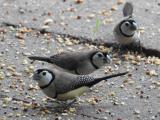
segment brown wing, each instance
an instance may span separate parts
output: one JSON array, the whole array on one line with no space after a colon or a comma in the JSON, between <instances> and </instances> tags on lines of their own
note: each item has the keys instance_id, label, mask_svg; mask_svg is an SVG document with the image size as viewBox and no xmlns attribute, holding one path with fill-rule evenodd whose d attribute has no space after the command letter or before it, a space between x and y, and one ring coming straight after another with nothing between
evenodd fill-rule
<instances>
[{"instance_id":1,"label":"brown wing","mask_svg":"<svg viewBox=\"0 0 160 120\"><path fill-rule=\"evenodd\" d=\"M55 55L50 57L50 60L55 64L63 68L70 70L75 70L81 65L83 65L83 63L85 60L89 60L91 55L97 51L98 50L88 50L90 51L86 51L76 52L78 51L74 52L67 52Z\"/></svg>"},{"instance_id":2,"label":"brown wing","mask_svg":"<svg viewBox=\"0 0 160 120\"><path fill-rule=\"evenodd\" d=\"M79 64L77 60L77 54L74 52L64 52L66 53L57 54L53 56L50 57L50 60L55 64L63 68L70 70L75 70Z\"/></svg>"}]
</instances>

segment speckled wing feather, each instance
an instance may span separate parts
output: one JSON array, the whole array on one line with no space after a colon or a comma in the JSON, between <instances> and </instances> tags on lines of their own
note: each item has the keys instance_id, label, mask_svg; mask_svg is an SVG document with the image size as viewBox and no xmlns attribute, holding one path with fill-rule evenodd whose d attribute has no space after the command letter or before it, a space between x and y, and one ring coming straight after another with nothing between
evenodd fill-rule
<instances>
[{"instance_id":1,"label":"speckled wing feather","mask_svg":"<svg viewBox=\"0 0 160 120\"><path fill-rule=\"evenodd\" d=\"M78 75L68 74L67 72L66 76L64 71L64 74L62 74L56 77L55 85L56 87L56 93L58 94L62 94L73 90L79 88L83 86L90 87L91 87L96 84L103 80L105 80L115 77L121 76L126 74L129 72L117 73L119 74L114 74L107 76L99 78L95 78L88 75ZM63 84L64 83L66 84Z\"/></svg>"},{"instance_id":2,"label":"speckled wing feather","mask_svg":"<svg viewBox=\"0 0 160 120\"><path fill-rule=\"evenodd\" d=\"M83 86L88 86L89 88L89 83L92 83L95 79L92 77L85 75L80 75L82 76L74 77L74 80L73 77L71 79L67 80L65 78L65 84L61 84L62 80L61 82L58 81L55 83L56 87L56 93L58 94L62 94L73 90L79 88Z\"/></svg>"}]
</instances>

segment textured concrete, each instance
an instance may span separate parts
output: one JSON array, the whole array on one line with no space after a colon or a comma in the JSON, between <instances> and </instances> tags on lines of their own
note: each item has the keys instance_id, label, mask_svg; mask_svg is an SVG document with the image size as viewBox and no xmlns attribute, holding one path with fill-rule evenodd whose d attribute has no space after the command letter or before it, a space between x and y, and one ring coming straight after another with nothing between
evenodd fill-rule
<instances>
[{"instance_id":1,"label":"textured concrete","mask_svg":"<svg viewBox=\"0 0 160 120\"><path fill-rule=\"evenodd\" d=\"M34 1L30 0L16 0L12 1L8 0L1 0L0 9L1 9L0 22L7 22L15 24L20 24L37 29L41 29L44 25L44 21L47 19L52 19L53 21L50 26L47 30L53 32L67 34L74 36L87 38L91 40L97 39L97 42L102 43L112 43L113 39L112 30L115 24L121 19L123 19L122 14L122 10L123 4L117 5L117 0L107 0L109 1L101 0L100 1L94 0L84 0L81 4L77 4L72 0L71 1L55 0L54 1L48 0L47 2L43 1L35 0ZM160 51L160 46L159 48L160 40L159 42L160 26L159 20L160 18L160 2L157 0L141 0L137 2L131 0L129 1L133 2L135 19L136 19L140 27L144 29L144 33L140 35L141 42L145 48L154 51L151 53L155 54L154 50L156 51ZM96 22L98 19L102 23L98 25L98 29L95 30L96 26ZM112 6L116 5L117 11L111 11ZM159 56L159 52L155 55Z\"/></svg>"},{"instance_id":2,"label":"textured concrete","mask_svg":"<svg viewBox=\"0 0 160 120\"><path fill-rule=\"evenodd\" d=\"M69 46L64 43L59 43L57 37L39 34L37 31L32 31L24 34L24 39L19 39L15 37L15 36L19 29L14 29L10 27L8 28L3 28L6 32L5 34L1 34L1 50L0 48L1 56L0 54L1 77L3 76L0 81L0 107L1 105L0 112L1 119L4 118L13 120L14 119L22 119L26 120L31 119L46 119L48 120L56 118L59 119L95 119L132 120L138 119L145 120L152 119L150 118L160 119L159 113L160 111L159 96L159 92L160 68L155 61L156 58L150 58L129 54L126 57L125 61L121 61L117 56L117 54L113 54L114 59L113 61L113 65L107 65L103 68L93 73L94 76L100 76L104 75L104 70L110 70L115 72L122 71L128 69L130 72L130 77L121 77L108 80L106 83L102 82L97 85L93 87L92 92L88 93L80 98L80 104L76 104L72 106L75 111L72 110L60 113L55 112L54 106L54 102L50 102L44 99L47 97L41 92L34 82L31 77L32 70L38 67L42 68L51 65L43 64L40 62L34 62L32 65L30 60L28 60L26 55L34 54L35 55L52 55L57 53L63 50L66 51L75 50L86 49L88 45L80 44ZM139 62L135 62L135 60L139 60ZM151 74L146 76L146 73ZM9 99L13 97L13 100ZM155 73L150 71L155 71ZM74 113L69 113L72 111Z\"/></svg>"},{"instance_id":3,"label":"textured concrete","mask_svg":"<svg viewBox=\"0 0 160 120\"><path fill-rule=\"evenodd\" d=\"M95 76L100 76L104 75L104 71L112 71L115 73L119 71L130 70L130 75L128 76L111 79L106 82L102 82L93 87L92 92L88 93L80 97L79 103L74 104L70 110L64 111L59 113L55 112L54 103L49 101L45 95L41 92L31 77L32 71L39 67L45 67L50 65L37 62L32 63L27 57L27 55L42 55L46 56L55 54L64 51L68 51L79 50L89 48L94 46L86 44L78 44L72 39L60 35L54 34L56 33L68 34L74 36L87 38L91 40L96 39L105 42L112 42L112 34L111 30L116 22L118 22L121 15L121 10L123 5L118 5L118 10L110 13L112 15L100 15L99 11L105 10L109 11L113 5L117 5L117 2L109 0L107 2L104 0L85 1L81 4L77 4L73 1L69 1L63 2L58 0L51 1L27 0L29 1L21 0L0 0L0 23L5 22L17 25L21 24L30 28L41 29L46 19L52 18L54 22L50 24L49 32L50 30L53 34L42 34L37 30L24 29L4 26L0 27L0 88L0 120L28 120L32 119L37 120L41 119L44 120L74 119L79 120L84 119L123 120L160 120L160 96L159 92L160 84L160 59L153 57L146 57L142 55L131 54L127 54L123 61L119 59L117 53L113 53L113 64L105 66L101 69L92 73ZM145 32L141 35L142 42L147 49L151 49L159 51L159 30L160 26L159 22L160 8L158 5L158 1L140 0L135 3L135 15L139 23L144 29ZM105 24L102 23L99 28L95 33L93 32L96 25L96 19L104 20L112 18L113 22ZM66 11L71 8L78 10L74 12ZM78 15L80 19L75 19ZM108 72L110 75L112 72Z\"/></svg>"}]
</instances>

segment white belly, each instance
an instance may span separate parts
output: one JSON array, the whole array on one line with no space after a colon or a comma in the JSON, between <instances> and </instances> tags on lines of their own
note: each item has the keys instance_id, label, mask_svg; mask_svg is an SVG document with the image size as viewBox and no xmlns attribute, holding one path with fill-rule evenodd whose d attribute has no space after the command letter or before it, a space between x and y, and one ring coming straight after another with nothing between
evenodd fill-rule
<instances>
[{"instance_id":1,"label":"white belly","mask_svg":"<svg viewBox=\"0 0 160 120\"><path fill-rule=\"evenodd\" d=\"M135 35L132 37L126 37L122 35L118 34L115 33L117 32L114 32L115 40L118 41L119 44L124 45L128 45L132 43L137 41L136 34L135 32Z\"/></svg>"},{"instance_id":2,"label":"white belly","mask_svg":"<svg viewBox=\"0 0 160 120\"><path fill-rule=\"evenodd\" d=\"M81 87L71 91L63 94L59 94L57 97L58 100L65 101L71 99L73 99L79 96L88 91L89 91L89 87L83 86L85 87Z\"/></svg>"},{"instance_id":3,"label":"white belly","mask_svg":"<svg viewBox=\"0 0 160 120\"><path fill-rule=\"evenodd\" d=\"M134 39L133 38L121 37L123 36L119 37L117 35L116 39L119 43L123 45L127 45L133 43L134 41Z\"/></svg>"}]
</instances>

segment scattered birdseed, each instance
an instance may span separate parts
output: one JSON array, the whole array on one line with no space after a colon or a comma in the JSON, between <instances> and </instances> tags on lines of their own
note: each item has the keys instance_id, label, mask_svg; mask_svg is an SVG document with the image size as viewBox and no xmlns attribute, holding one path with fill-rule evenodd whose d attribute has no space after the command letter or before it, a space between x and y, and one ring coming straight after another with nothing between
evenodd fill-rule
<instances>
[{"instance_id":1,"label":"scattered birdseed","mask_svg":"<svg viewBox=\"0 0 160 120\"><path fill-rule=\"evenodd\" d=\"M43 25L41 28L42 30L47 31L50 27L47 25Z\"/></svg>"},{"instance_id":2,"label":"scattered birdseed","mask_svg":"<svg viewBox=\"0 0 160 120\"><path fill-rule=\"evenodd\" d=\"M124 0L117 0L117 4L123 4L124 2Z\"/></svg>"},{"instance_id":3,"label":"scattered birdseed","mask_svg":"<svg viewBox=\"0 0 160 120\"><path fill-rule=\"evenodd\" d=\"M111 7L112 12L113 11L117 11L118 10L117 5L115 5Z\"/></svg>"},{"instance_id":4,"label":"scattered birdseed","mask_svg":"<svg viewBox=\"0 0 160 120\"><path fill-rule=\"evenodd\" d=\"M44 22L44 25L48 25L53 23L53 19L48 18L48 20L47 18Z\"/></svg>"},{"instance_id":5,"label":"scattered birdseed","mask_svg":"<svg viewBox=\"0 0 160 120\"><path fill-rule=\"evenodd\" d=\"M16 33L15 37L19 39L24 39L24 35L21 33Z\"/></svg>"},{"instance_id":6,"label":"scattered birdseed","mask_svg":"<svg viewBox=\"0 0 160 120\"><path fill-rule=\"evenodd\" d=\"M76 109L74 108L69 108L69 112L74 113L76 112Z\"/></svg>"},{"instance_id":7,"label":"scattered birdseed","mask_svg":"<svg viewBox=\"0 0 160 120\"><path fill-rule=\"evenodd\" d=\"M0 80L3 80L5 77L3 72L1 70L0 72Z\"/></svg>"},{"instance_id":8,"label":"scattered birdseed","mask_svg":"<svg viewBox=\"0 0 160 120\"><path fill-rule=\"evenodd\" d=\"M112 23L113 21L113 19L111 18L107 18L103 20L103 24L105 25L109 23Z\"/></svg>"},{"instance_id":9,"label":"scattered birdseed","mask_svg":"<svg viewBox=\"0 0 160 120\"><path fill-rule=\"evenodd\" d=\"M151 77L154 76L158 76L158 73L154 70L147 70L146 73L148 75Z\"/></svg>"},{"instance_id":10,"label":"scattered birdseed","mask_svg":"<svg viewBox=\"0 0 160 120\"><path fill-rule=\"evenodd\" d=\"M134 110L134 114L139 115L140 113L140 111L136 109Z\"/></svg>"},{"instance_id":11,"label":"scattered birdseed","mask_svg":"<svg viewBox=\"0 0 160 120\"><path fill-rule=\"evenodd\" d=\"M76 5L77 4L80 4L84 2L84 0L75 0Z\"/></svg>"}]
</instances>

